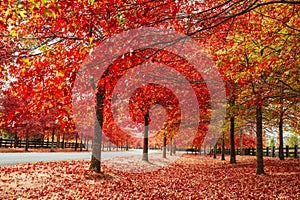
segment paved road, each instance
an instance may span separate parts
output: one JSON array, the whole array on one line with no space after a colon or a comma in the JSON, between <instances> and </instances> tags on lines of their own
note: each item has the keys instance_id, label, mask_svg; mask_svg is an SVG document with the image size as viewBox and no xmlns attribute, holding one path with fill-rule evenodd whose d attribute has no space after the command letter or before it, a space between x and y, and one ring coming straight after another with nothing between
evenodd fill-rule
<instances>
[{"instance_id":1,"label":"paved road","mask_svg":"<svg viewBox=\"0 0 300 200\"><path fill-rule=\"evenodd\" d=\"M47 162L51 161L72 160L81 160L90 159L91 157L91 153L89 152L49 152L37 153L33 152L31 153L0 153L0 166L4 166L20 164L28 163L33 162L42 162L40 161ZM103 159L112 157L121 156L125 156L142 155L142 151L140 150L133 150L135 151L122 152L124 151L114 152L102 152L102 157ZM151 151L148 153L153 153L156 151Z\"/></svg>"}]
</instances>

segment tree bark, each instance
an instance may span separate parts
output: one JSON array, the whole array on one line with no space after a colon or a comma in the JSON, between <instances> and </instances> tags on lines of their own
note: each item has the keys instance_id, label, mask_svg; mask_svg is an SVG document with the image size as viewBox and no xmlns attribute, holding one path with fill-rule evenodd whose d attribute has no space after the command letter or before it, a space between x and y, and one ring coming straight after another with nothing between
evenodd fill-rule
<instances>
[{"instance_id":1,"label":"tree bark","mask_svg":"<svg viewBox=\"0 0 300 200\"><path fill-rule=\"evenodd\" d=\"M279 158L280 160L284 160L283 141L283 113L280 113L279 126Z\"/></svg>"},{"instance_id":2,"label":"tree bark","mask_svg":"<svg viewBox=\"0 0 300 200\"><path fill-rule=\"evenodd\" d=\"M235 125L235 119L234 114L232 111L230 118L230 162L231 164L235 164L236 162L236 157L235 148L234 139L235 129L234 131ZM231 108L233 108L235 104L235 102L234 98L232 98L230 104Z\"/></svg>"},{"instance_id":3,"label":"tree bark","mask_svg":"<svg viewBox=\"0 0 300 200\"><path fill-rule=\"evenodd\" d=\"M65 134L63 132L62 139L61 148L64 149L65 147Z\"/></svg>"},{"instance_id":4,"label":"tree bark","mask_svg":"<svg viewBox=\"0 0 300 200\"><path fill-rule=\"evenodd\" d=\"M222 136L222 145L221 156L221 160L225 160L225 135L223 131Z\"/></svg>"},{"instance_id":5,"label":"tree bark","mask_svg":"<svg viewBox=\"0 0 300 200\"><path fill-rule=\"evenodd\" d=\"M170 156L172 156L173 150L172 142L173 142L172 138L170 138Z\"/></svg>"},{"instance_id":6,"label":"tree bark","mask_svg":"<svg viewBox=\"0 0 300 200\"><path fill-rule=\"evenodd\" d=\"M279 158L280 160L284 160L283 143L283 87L281 87L280 105L280 110L279 127Z\"/></svg>"},{"instance_id":7,"label":"tree bark","mask_svg":"<svg viewBox=\"0 0 300 200\"><path fill-rule=\"evenodd\" d=\"M201 146L199 146L198 149L199 153L198 151L199 156L201 156Z\"/></svg>"},{"instance_id":8,"label":"tree bark","mask_svg":"<svg viewBox=\"0 0 300 200\"><path fill-rule=\"evenodd\" d=\"M243 153L243 133L241 129L240 131L240 154L242 157Z\"/></svg>"},{"instance_id":9,"label":"tree bark","mask_svg":"<svg viewBox=\"0 0 300 200\"><path fill-rule=\"evenodd\" d=\"M217 144L215 144L214 147L213 152L214 150L214 153L213 158L214 158L218 157L216 156L217 152Z\"/></svg>"},{"instance_id":10,"label":"tree bark","mask_svg":"<svg viewBox=\"0 0 300 200\"><path fill-rule=\"evenodd\" d=\"M234 142L234 116L230 117L230 163L232 164L236 163L235 145Z\"/></svg>"},{"instance_id":11,"label":"tree bark","mask_svg":"<svg viewBox=\"0 0 300 200\"><path fill-rule=\"evenodd\" d=\"M57 143L56 148L56 149L61 147L60 138L60 134L57 134L57 140L56 145Z\"/></svg>"},{"instance_id":12,"label":"tree bark","mask_svg":"<svg viewBox=\"0 0 300 200\"><path fill-rule=\"evenodd\" d=\"M76 134L75 147L75 151L77 151L78 143L78 133Z\"/></svg>"},{"instance_id":13,"label":"tree bark","mask_svg":"<svg viewBox=\"0 0 300 200\"><path fill-rule=\"evenodd\" d=\"M166 141L166 134L164 134L163 143L163 158L166 158L166 144L167 146Z\"/></svg>"},{"instance_id":14,"label":"tree bark","mask_svg":"<svg viewBox=\"0 0 300 200\"><path fill-rule=\"evenodd\" d=\"M96 172L97 173L101 173L101 152L102 134L102 130L99 123L99 121L96 117L95 121L94 130L94 136L93 140L91 161L90 165L90 169ZM101 115L100 118L101 120Z\"/></svg>"},{"instance_id":15,"label":"tree bark","mask_svg":"<svg viewBox=\"0 0 300 200\"><path fill-rule=\"evenodd\" d=\"M86 140L85 144L86 148L87 152L89 149L89 143L87 138Z\"/></svg>"},{"instance_id":16,"label":"tree bark","mask_svg":"<svg viewBox=\"0 0 300 200\"><path fill-rule=\"evenodd\" d=\"M126 135L126 151L129 151L128 139Z\"/></svg>"},{"instance_id":17,"label":"tree bark","mask_svg":"<svg viewBox=\"0 0 300 200\"><path fill-rule=\"evenodd\" d=\"M14 140L14 147L15 149L18 145L18 135L16 131L15 133L14 137L15 135Z\"/></svg>"},{"instance_id":18,"label":"tree bark","mask_svg":"<svg viewBox=\"0 0 300 200\"><path fill-rule=\"evenodd\" d=\"M55 130L56 129L52 128L52 134L51 143L51 147L50 151L53 152L54 152L54 136Z\"/></svg>"},{"instance_id":19,"label":"tree bark","mask_svg":"<svg viewBox=\"0 0 300 200\"><path fill-rule=\"evenodd\" d=\"M29 131L27 127L26 132L26 138L25 151L27 152L29 148Z\"/></svg>"},{"instance_id":20,"label":"tree bark","mask_svg":"<svg viewBox=\"0 0 300 200\"><path fill-rule=\"evenodd\" d=\"M176 143L174 138L173 141L173 155L176 155Z\"/></svg>"},{"instance_id":21,"label":"tree bark","mask_svg":"<svg viewBox=\"0 0 300 200\"><path fill-rule=\"evenodd\" d=\"M143 150L143 155L142 160L144 161L148 161L146 162L150 161L148 159L148 138L149 140L148 136L149 120L149 113L147 112L144 116L144 135Z\"/></svg>"},{"instance_id":22,"label":"tree bark","mask_svg":"<svg viewBox=\"0 0 300 200\"><path fill-rule=\"evenodd\" d=\"M103 119L104 101L105 89L101 87L100 87L96 95L96 100L97 104L95 110L96 108L96 116L94 128L94 134L93 143L91 160L90 165L90 169L96 172L97 173L101 173L101 153L102 135ZM92 87L95 88L95 87L96 86Z\"/></svg>"},{"instance_id":23,"label":"tree bark","mask_svg":"<svg viewBox=\"0 0 300 200\"><path fill-rule=\"evenodd\" d=\"M83 147L83 135L81 133L80 144L80 150L82 153Z\"/></svg>"},{"instance_id":24,"label":"tree bark","mask_svg":"<svg viewBox=\"0 0 300 200\"><path fill-rule=\"evenodd\" d=\"M257 134L256 141L256 155L257 159L256 174L264 174L264 170L263 155L263 146L262 127L262 100L260 94L258 94L256 105L256 130Z\"/></svg>"}]
</instances>

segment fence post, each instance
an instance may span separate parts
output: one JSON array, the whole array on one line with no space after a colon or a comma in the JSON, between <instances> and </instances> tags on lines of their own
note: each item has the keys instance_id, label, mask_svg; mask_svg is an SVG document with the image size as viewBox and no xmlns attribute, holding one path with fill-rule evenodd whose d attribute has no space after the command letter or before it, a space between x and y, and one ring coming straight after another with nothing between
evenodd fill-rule
<instances>
[{"instance_id":1,"label":"fence post","mask_svg":"<svg viewBox=\"0 0 300 200\"><path fill-rule=\"evenodd\" d=\"M266 155L268 158L269 154L269 147L267 147L266 150Z\"/></svg>"},{"instance_id":2,"label":"fence post","mask_svg":"<svg viewBox=\"0 0 300 200\"><path fill-rule=\"evenodd\" d=\"M289 156L289 146L287 144L286 149L286 158L290 157Z\"/></svg>"},{"instance_id":3,"label":"fence post","mask_svg":"<svg viewBox=\"0 0 300 200\"><path fill-rule=\"evenodd\" d=\"M298 147L296 144L294 147L294 158L297 158L297 155L298 151L297 153Z\"/></svg>"},{"instance_id":4,"label":"fence post","mask_svg":"<svg viewBox=\"0 0 300 200\"><path fill-rule=\"evenodd\" d=\"M272 149L272 157L275 157L275 146L273 146Z\"/></svg>"}]
</instances>

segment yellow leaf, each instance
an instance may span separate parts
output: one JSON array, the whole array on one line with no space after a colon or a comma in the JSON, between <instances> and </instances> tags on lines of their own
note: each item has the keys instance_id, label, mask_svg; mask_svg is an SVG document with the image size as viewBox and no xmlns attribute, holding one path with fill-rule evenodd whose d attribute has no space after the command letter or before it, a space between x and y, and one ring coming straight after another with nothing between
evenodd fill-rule
<instances>
[{"instance_id":1,"label":"yellow leaf","mask_svg":"<svg viewBox=\"0 0 300 200\"><path fill-rule=\"evenodd\" d=\"M26 16L26 11L25 10L21 10L17 13L23 18L27 17Z\"/></svg>"},{"instance_id":2,"label":"yellow leaf","mask_svg":"<svg viewBox=\"0 0 300 200\"><path fill-rule=\"evenodd\" d=\"M60 72L58 72L57 76L60 77L64 77L64 74Z\"/></svg>"},{"instance_id":3,"label":"yellow leaf","mask_svg":"<svg viewBox=\"0 0 300 200\"><path fill-rule=\"evenodd\" d=\"M57 16L55 12L52 12L53 17L55 20Z\"/></svg>"},{"instance_id":4,"label":"yellow leaf","mask_svg":"<svg viewBox=\"0 0 300 200\"><path fill-rule=\"evenodd\" d=\"M7 22L8 25L13 24L14 24L14 21L12 19L8 19Z\"/></svg>"},{"instance_id":5,"label":"yellow leaf","mask_svg":"<svg viewBox=\"0 0 300 200\"><path fill-rule=\"evenodd\" d=\"M24 62L29 65L30 65L30 63L29 58L25 58L27 59L24 59Z\"/></svg>"},{"instance_id":6,"label":"yellow leaf","mask_svg":"<svg viewBox=\"0 0 300 200\"><path fill-rule=\"evenodd\" d=\"M24 67L22 70L21 68L21 76L25 76L26 69L25 71Z\"/></svg>"},{"instance_id":7,"label":"yellow leaf","mask_svg":"<svg viewBox=\"0 0 300 200\"><path fill-rule=\"evenodd\" d=\"M11 30L10 33L10 35L14 37L17 36L16 30Z\"/></svg>"}]
</instances>

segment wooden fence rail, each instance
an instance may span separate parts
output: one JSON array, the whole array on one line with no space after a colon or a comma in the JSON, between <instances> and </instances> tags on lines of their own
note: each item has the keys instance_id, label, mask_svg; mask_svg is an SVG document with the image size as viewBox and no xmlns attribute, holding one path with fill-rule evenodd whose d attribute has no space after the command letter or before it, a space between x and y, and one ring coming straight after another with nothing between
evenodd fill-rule
<instances>
[{"instance_id":1,"label":"wooden fence rail","mask_svg":"<svg viewBox=\"0 0 300 200\"><path fill-rule=\"evenodd\" d=\"M299 148L296 144L294 147L291 147L287 146L283 149L284 157L288 158L286 157L300 158L300 153ZM265 147L267 148L263 148L263 155L269 157L279 157L279 148L273 147ZM236 155L246 155L255 156L256 154L256 149L254 148L246 148L241 151L239 150L241 149L235 149L236 153ZM191 148L187 149L177 149L180 151L186 151L187 153L191 152L192 153L199 153L199 149ZM209 152L207 153L213 154L213 149L207 149L203 149L202 148L201 153ZM225 154L230 154L230 149L225 149ZM217 150L217 154L221 154L221 148L218 148Z\"/></svg>"},{"instance_id":2,"label":"wooden fence rail","mask_svg":"<svg viewBox=\"0 0 300 200\"><path fill-rule=\"evenodd\" d=\"M295 146L291 148L292 147L287 146L283 149L284 155L284 157L288 158L286 157L300 158L300 153L299 149L297 145L295 145ZM263 155L269 157L279 157L279 148L273 147L265 147L267 148L263 148ZM246 155L255 156L256 154L256 149L254 148L245 148L247 149L242 149L242 151L239 150L241 149L236 149L236 154L239 155ZM225 154L230 154L230 149L225 149ZM221 148L217 148L217 153L221 153Z\"/></svg>"},{"instance_id":3,"label":"wooden fence rail","mask_svg":"<svg viewBox=\"0 0 300 200\"><path fill-rule=\"evenodd\" d=\"M26 144L26 141L22 140L14 141L16 140L8 139L4 139L0 138L0 147L9 148L17 147L20 148L25 148ZM75 149L75 152L78 149L82 150L83 147L84 149L86 145L81 143L71 142L58 142L60 143L54 142L53 144L53 148L71 148ZM28 144L28 148L51 148L52 146L52 142L47 140L48 141L32 140L34 141L29 140L27 146Z\"/></svg>"}]
</instances>

